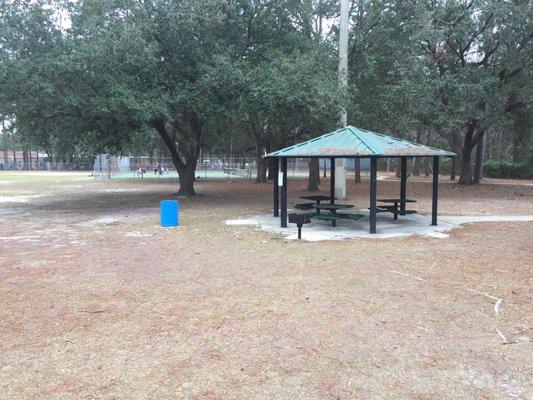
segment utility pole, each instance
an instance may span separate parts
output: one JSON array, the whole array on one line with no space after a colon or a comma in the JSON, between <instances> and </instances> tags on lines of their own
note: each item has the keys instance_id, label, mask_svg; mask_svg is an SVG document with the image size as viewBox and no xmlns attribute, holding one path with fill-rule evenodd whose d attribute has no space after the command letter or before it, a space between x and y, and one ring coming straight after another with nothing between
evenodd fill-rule
<instances>
[{"instance_id":1,"label":"utility pole","mask_svg":"<svg viewBox=\"0 0 533 400\"><path fill-rule=\"evenodd\" d=\"M338 70L339 78L339 84L341 91L344 95L347 95L348 85L348 41L349 19L349 4L348 0L341 0L339 35L339 66ZM346 198L346 159L342 158L335 159L335 196L340 199ZM347 124L347 111L345 106L343 106L340 111L339 125L344 128Z\"/></svg>"}]
</instances>

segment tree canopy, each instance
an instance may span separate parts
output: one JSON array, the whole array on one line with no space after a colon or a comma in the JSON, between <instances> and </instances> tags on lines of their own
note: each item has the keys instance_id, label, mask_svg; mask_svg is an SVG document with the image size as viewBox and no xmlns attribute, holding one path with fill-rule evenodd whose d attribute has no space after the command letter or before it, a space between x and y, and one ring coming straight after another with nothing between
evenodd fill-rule
<instances>
[{"instance_id":1,"label":"tree canopy","mask_svg":"<svg viewBox=\"0 0 533 400\"><path fill-rule=\"evenodd\" d=\"M240 148L256 156L259 182L267 179L267 166L261 158L263 153L334 129L341 104L347 108L349 124L451 148L460 155L460 183L479 182L485 153L493 159L531 160L531 7L527 1L476 0L392 1L362 0L351 4L349 96L344 98L337 87L338 2L329 0L280 1L246 0L108 0L95 1L5 0L0 11L0 115L12 120L23 142L57 155L74 154L117 153L163 146L180 175L180 193L191 195L197 159L201 150L227 150L228 138L239 141Z\"/></svg>"}]
</instances>

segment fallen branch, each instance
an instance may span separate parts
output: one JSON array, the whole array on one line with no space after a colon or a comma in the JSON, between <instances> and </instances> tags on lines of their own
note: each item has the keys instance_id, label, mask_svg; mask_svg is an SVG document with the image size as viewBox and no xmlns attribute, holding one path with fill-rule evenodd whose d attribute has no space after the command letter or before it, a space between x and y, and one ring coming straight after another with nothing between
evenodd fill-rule
<instances>
[{"instance_id":1,"label":"fallen branch","mask_svg":"<svg viewBox=\"0 0 533 400\"><path fill-rule=\"evenodd\" d=\"M476 294L484 296L490 299L495 301L494 306L494 312L496 316L498 315L499 311L499 309L503 300L504 299L494 296L493 296L487 293L478 291L473 289L468 289L468 291L469 291Z\"/></svg>"},{"instance_id":2,"label":"fallen branch","mask_svg":"<svg viewBox=\"0 0 533 400\"><path fill-rule=\"evenodd\" d=\"M506 338L500 330L496 329L496 333L499 335L502 340L502 344L504 344L504 345L508 343Z\"/></svg>"},{"instance_id":3,"label":"fallen branch","mask_svg":"<svg viewBox=\"0 0 533 400\"><path fill-rule=\"evenodd\" d=\"M500 330L496 329L496 333L499 335L502 340L502 345L507 345L519 343L516 341L507 341L506 337L503 334Z\"/></svg>"},{"instance_id":4,"label":"fallen branch","mask_svg":"<svg viewBox=\"0 0 533 400\"><path fill-rule=\"evenodd\" d=\"M497 300L494 305L494 311L497 316L499 312L499 308L502 302L502 299L501 298Z\"/></svg>"},{"instance_id":5,"label":"fallen branch","mask_svg":"<svg viewBox=\"0 0 533 400\"><path fill-rule=\"evenodd\" d=\"M421 281L426 282L426 280L420 277L411 275L402 272L391 270L393 271L389 271L389 272L400 275L408 277Z\"/></svg>"}]
</instances>

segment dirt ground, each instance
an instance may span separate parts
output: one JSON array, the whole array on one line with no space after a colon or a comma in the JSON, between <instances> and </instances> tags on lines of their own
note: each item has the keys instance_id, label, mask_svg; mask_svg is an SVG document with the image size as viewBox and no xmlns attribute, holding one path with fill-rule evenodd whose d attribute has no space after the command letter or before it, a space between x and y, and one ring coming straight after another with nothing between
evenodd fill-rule
<instances>
[{"instance_id":1,"label":"dirt ground","mask_svg":"<svg viewBox=\"0 0 533 400\"><path fill-rule=\"evenodd\" d=\"M525 399L533 397L531 332L533 243L533 222L471 224L450 232L450 238L359 239L325 242L289 242L252 228L225 225L224 220L270 211L271 185L240 181L197 181L198 197L181 200L181 226L175 229L158 227L158 201L176 196L177 184L172 180L95 181L80 173L0 173L0 399L429 399ZM439 207L443 215L533 215L533 185L526 182L491 181L476 187L461 187L443 179ZM408 184L408 196L416 199L419 212L430 213L431 182L419 177ZM350 202L362 208L368 205L368 183L349 187ZM398 181L378 181L379 196L398 195ZM305 181L290 182L290 205L302 194Z\"/></svg>"}]
</instances>

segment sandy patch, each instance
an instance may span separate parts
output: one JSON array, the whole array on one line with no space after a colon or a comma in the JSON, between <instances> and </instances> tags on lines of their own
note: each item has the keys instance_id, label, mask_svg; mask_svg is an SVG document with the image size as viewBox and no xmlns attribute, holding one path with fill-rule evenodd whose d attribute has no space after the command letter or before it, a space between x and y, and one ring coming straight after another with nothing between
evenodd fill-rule
<instances>
[{"instance_id":1,"label":"sandy patch","mask_svg":"<svg viewBox=\"0 0 533 400\"><path fill-rule=\"evenodd\" d=\"M102 190L102 192L111 193L122 193L135 192L139 192L142 190L138 188L117 188L115 189L108 189Z\"/></svg>"},{"instance_id":2,"label":"sandy patch","mask_svg":"<svg viewBox=\"0 0 533 400\"><path fill-rule=\"evenodd\" d=\"M87 225L112 225L117 224L121 221L116 217L110 216L103 216L98 218L96 218L84 224Z\"/></svg>"},{"instance_id":3,"label":"sandy patch","mask_svg":"<svg viewBox=\"0 0 533 400\"><path fill-rule=\"evenodd\" d=\"M28 195L26 196L0 196L0 203L12 203L10 202L17 203L27 203L31 200L37 198L43 197L43 195Z\"/></svg>"},{"instance_id":4,"label":"sandy patch","mask_svg":"<svg viewBox=\"0 0 533 400\"><path fill-rule=\"evenodd\" d=\"M138 231L131 231L133 232L129 232L124 236L129 237L150 237L153 235L145 233Z\"/></svg>"},{"instance_id":5,"label":"sandy patch","mask_svg":"<svg viewBox=\"0 0 533 400\"><path fill-rule=\"evenodd\" d=\"M40 242L39 236L2 236L4 237L0 237L0 241L7 242L17 242L32 243L36 243Z\"/></svg>"}]
</instances>

